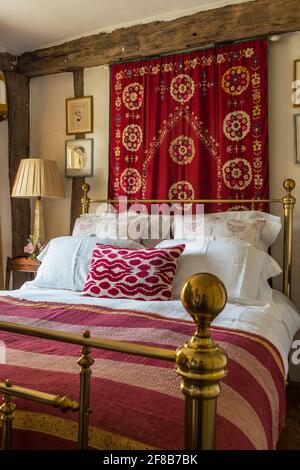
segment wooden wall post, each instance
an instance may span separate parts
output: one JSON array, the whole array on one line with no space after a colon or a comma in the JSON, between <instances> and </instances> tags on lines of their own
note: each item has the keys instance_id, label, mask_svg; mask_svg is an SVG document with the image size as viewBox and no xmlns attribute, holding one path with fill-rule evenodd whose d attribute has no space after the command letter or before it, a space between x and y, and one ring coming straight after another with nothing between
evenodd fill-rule
<instances>
[{"instance_id":1,"label":"wooden wall post","mask_svg":"<svg viewBox=\"0 0 300 470\"><path fill-rule=\"evenodd\" d=\"M76 218L80 217L81 210L82 186L85 182L85 177L77 177L72 179L72 184L71 207L70 230L70 234L72 232ZM84 97L84 69L79 69L74 71L73 70L74 93L75 98ZM76 134L75 139L84 139L86 134L82 133L80 134Z\"/></svg>"},{"instance_id":2,"label":"wooden wall post","mask_svg":"<svg viewBox=\"0 0 300 470\"><path fill-rule=\"evenodd\" d=\"M6 80L8 104L8 119L9 141L9 170L10 192L11 192L20 160L29 156L29 78L23 74L12 72L6 72ZM30 233L31 227L31 220L30 201L26 199L11 198L12 234L12 256L18 256L23 254L24 244ZM21 273L15 273L13 287L18 288L26 279Z\"/></svg>"}]
</instances>

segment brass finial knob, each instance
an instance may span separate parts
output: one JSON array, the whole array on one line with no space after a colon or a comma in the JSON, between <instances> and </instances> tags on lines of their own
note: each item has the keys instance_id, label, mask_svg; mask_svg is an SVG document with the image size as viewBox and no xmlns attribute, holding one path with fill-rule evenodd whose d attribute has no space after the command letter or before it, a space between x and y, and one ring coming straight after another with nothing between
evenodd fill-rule
<instances>
[{"instance_id":1,"label":"brass finial knob","mask_svg":"<svg viewBox=\"0 0 300 470\"><path fill-rule=\"evenodd\" d=\"M90 338L90 331L88 330L83 330L83 332L82 333L84 338Z\"/></svg>"},{"instance_id":2,"label":"brass finial knob","mask_svg":"<svg viewBox=\"0 0 300 470\"><path fill-rule=\"evenodd\" d=\"M218 315L222 311L226 304L227 298L226 288L220 279L214 275L209 273L198 273L200 274L195 274L188 279L183 288L181 295L183 305L186 310L192 317L198 327L202 325L209 325Z\"/></svg>"},{"instance_id":3,"label":"brass finial knob","mask_svg":"<svg viewBox=\"0 0 300 470\"><path fill-rule=\"evenodd\" d=\"M77 402L72 400L72 398L68 395L62 396L64 397L56 396L55 398L52 405L55 408L59 408L62 412L66 412L70 410L74 411L78 411L81 405Z\"/></svg>"},{"instance_id":4,"label":"brass finial knob","mask_svg":"<svg viewBox=\"0 0 300 470\"><path fill-rule=\"evenodd\" d=\"M226 376L227 368L227 357L225 351L216 344L211 337L210 324L224 308L227 298L226 289L223 283L217 277L212 274L206 273L201 273L191 276L186 282L182 291L182 302L186 310L192 317L197 327L195 335L185 344L176 350L176 371L182 378L181 389L184 394L194 398L203 399L209 399L216 398L220 392L220 387L219 382Z\"/></svg>"},{"instance_id":5,"label":"brass finial knob","mask_svg":"<svg viewBox=\"0 0 300 470\"><path fill-rule=\"evenodd\" d=\"M85 182L82 186L83 193L84 191L85 193L89 192L90 189L90 185L86 183Z\"/></svg>"},{"instance_id":6,"label":"brass finial knob","mask_svg":"<svg viewBox=\"0 0 300 470\"><path fill-rule=\"evenodd\" d=\"M6 379L5 382L6 387L12 387L13 385L12 381L10 379Z\"/></svg>"},{"instance_id":7,"label":"brass finial knob","mask_svg":"<svg viewBox=\"0 0 300 470\"><path fill-rule=\"evenodd\" d=\"M296 185L296 184L295 180L291 179L292 178L287 178L286 180L285 178L283 185L287 192L289 192L293 191Z\"/></svg>"}]
</instances>

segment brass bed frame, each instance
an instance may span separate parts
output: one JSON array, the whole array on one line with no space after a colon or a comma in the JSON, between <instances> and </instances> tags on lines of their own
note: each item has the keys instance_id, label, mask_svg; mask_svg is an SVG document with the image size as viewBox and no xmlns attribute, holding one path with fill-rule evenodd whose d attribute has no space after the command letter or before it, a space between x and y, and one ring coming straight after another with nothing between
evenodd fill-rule
<instances>
[{"instance_id":1,"label":"brass bed frame","mask_svg":"<svg viewBox=\"0 0 300 470\"><path fill-rule=\"evenodd\" d=\"M146 200L132 199L128 200L128 203L142 203L146 204L151 203L155 203L159 204L168 203L177 204L175 203L186 204L216 204L220 203L229 204L251 204L251 209L254 209L256 204L264 203L268 204L273 203L279 203L283 206L284 226L284 241L283 264L283 293L291 299L291 275L292 253L293 214L296 200L292 193L296 185L295 181L289 178L284 180L283 186L287 193L280 199L223 199L186 199L170 200L166 199L158 200ZM82 185L83 195L81 202L81 214L89 214L90 204L99 204L103 203L118 204L119 200L107 199L91 199L88 194L90 190L90 186L86 183Z\"/></svg>"},{"instance_id":2,"label":"brass bed frame","mask_svg":"<svg viewBox=\"0 0 300 470\"><path fill-rule=\"evenodd\" d=\"M226 290L223 284L216 276L206 273L192 275L187 281L182 292L182 302L185 309L191 316L196 326L195 334L191 339L177 350L152 347L99 338L91 338L89 331L84 331L82 336L53 330L0 321L0 330L67 343L82 345L82 354L77 362L80 367L80 390L78 403L67 396L59 397L42 392L15 386L8 380L0 384L0 393L4 394L3 403L0 407L0 419L2 423L2 448L10 450L12 443L12 424L15 407L11 397L17 396L60 408L63 411L70 410L79 412L78 427L78 448L85 451L88 447L89 416L91 412L90 401L90 387L91 367L94 362L91 356L91 347L172 361L176 363L176 371L182 379L180 387L185 397L185 449L192 450L215 449L216 411L217 399L221 391L220 383L227 373L227 355L211 338L210 325L226 305L227 297ZM287 178L283 183L286 193L281 199L215 200L132 200L128 202L157 203L249 203L253 209L257 203L282 203L284 214L283 292L291 298L291 279L293 212L296 201L292 193L296 181ZM92 203L116 203L119 201L90 199L88 195L90 188L88 184L83 184L82 213L87 214Z\"/></svg>"}]
</instances>

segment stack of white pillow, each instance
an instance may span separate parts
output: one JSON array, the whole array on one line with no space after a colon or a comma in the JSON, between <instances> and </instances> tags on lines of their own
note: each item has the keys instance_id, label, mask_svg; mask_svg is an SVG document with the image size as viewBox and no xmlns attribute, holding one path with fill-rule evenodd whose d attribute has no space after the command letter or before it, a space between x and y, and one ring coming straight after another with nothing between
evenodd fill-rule
<instances>
[{"instance_id":1,"label":"stack of white pillow","mask_svg":"<svg viewBox=\"0 0 300 470\"><path fill-rule=\"evenodd\" d=\"M161 236L155 239L156 247L166 247L182 243L186 244L185 250L179 262L173 286L173 299L178 299L185 280L191 275L198 272L211 272L220 278L225 284L229 297L238 301L251 303L255 302L270 303L272 298L272 291L268 283L268 279L281 273L281 269L277 263L268 253L269 248L277 238L281 228L281 218L266 213L255 211L236 211L204 215L204 226L197 231L193 217L185 220L184 238L182 235L182 219L174 217L172 221L173 239L161 240ZM89 271L94 246L96 242L135 249L144 248L142 235L136 240L107 237L106 217L111 217L111 213L100 217L89 215L77 219L72 236L68 237L61 237L51 240L39 257L42 262L33 284L37 287L55 289L65 289L73 291L81 291ZM151 223L161 225L161 217L152 215ZM151 246L151 240L147 239L146 246ZM199 232L204 233L204 238L198 237ZM101 226L106 228L102 230L105 237L101 235Z\"/></svg>"}]
</instances>

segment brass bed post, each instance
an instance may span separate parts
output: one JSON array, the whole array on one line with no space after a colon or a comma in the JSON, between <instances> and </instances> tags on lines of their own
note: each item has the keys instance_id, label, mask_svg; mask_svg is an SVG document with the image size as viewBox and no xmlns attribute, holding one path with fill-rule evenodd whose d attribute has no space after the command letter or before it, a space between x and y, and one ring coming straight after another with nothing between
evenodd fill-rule
<instances>
[{"instance_id":1,"label":"brass bed post","mask_svg":"<svg viewBox=\"0 0 300 470\"><path fill-rule=\"evenodd\" d=\"M81 200L81 214L88 214L89 212L90 203L90 199L88 195L88 193L90 190L90 185L86 183L85 182L82 186L83 196Z\"/></svg>"},{"instance_id":2,"label":"brass bed post","mask_svg":"<svg viewBox=\"0 0 300 470\"><path fill-rule=\"evenodd\" d=\"M2 450L11 450L12 444L12 429L13 413L16 407L16 406L12 401L12 396L8 393L4 395L2 404L0 407L0 418L2 422ZM8 388L12 386L12 382L6 379L5 384Z\"/></svg>"},{"instance_id":3,"label":"brass bed post","mask_svg":"<svg viewBox=\"0 0 300 470\"><path fill-rule=\"evenodd\" d=\"M215 448L216 420L216 412L217 398L220 393L220 382L225 376L227 372L227 357L225 352L212 340L210 332L210 324L224 308L227 298L225 286L216 276L206 273L192 275L187 281L182 291L182 302L186 310L192 317L197 327L195 334L189 341L176 351L176 371L181 377L181 390L185 396L185 450L210 450Z\"/></svg>"},{"instance_id":4,"label":"brass bed post","mask_svg":"<svg viewBox=\"0 0 300 470\"><path fill-rule=\"evenodd\" d=\"M296 184L293 179L286 179L283 184L283 185L286 190L286 195L282 198L282 202L284 210L284 243L283 266L283 293L291 299L291 280L292 258L292 246L293 224L293 213L296 200L292 193L294 189Z\"/></svg>"},{"instance_id":5,"label":"brass bed post","mask_svg":"<svg viewBox=\"0 0 300 470\"><path fill-rule=\"evenodd\" d=\"M89 415L91 413L90 402L90 381L91 371L90 366L95 362L90 355L91 350L89 346L83 346L82 351L82 355L77 362L81 367L80 374L80 396L79 400L80 404L79 415L78 438L78 446L79 450L87 450L88 448ZM83 338L90 338L90 331L83 331Z\"/></svg>"}]
</instances>

